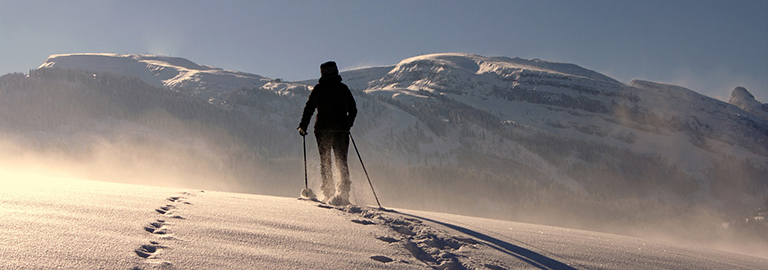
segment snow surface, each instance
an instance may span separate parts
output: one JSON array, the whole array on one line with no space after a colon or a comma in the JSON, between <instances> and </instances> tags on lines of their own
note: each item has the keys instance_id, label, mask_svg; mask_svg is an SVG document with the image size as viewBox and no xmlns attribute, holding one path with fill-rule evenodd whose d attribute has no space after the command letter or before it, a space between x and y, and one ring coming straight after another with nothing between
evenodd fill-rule
<instances>
[{"instance_id":1,"label":"snow surface","mask_svg":"<svg viewBox=\"0 0 768 270\"><path fill-rule=\"evenodd\" d=\"M279 197L162 187L131 185L5 172L0 172L0 265L0 269L434 269L760 269L768 269L768 259L615 235L505 221L401 209L389 210L355 206L332 208L316 202Z\"/></svg>"}]
</instances>

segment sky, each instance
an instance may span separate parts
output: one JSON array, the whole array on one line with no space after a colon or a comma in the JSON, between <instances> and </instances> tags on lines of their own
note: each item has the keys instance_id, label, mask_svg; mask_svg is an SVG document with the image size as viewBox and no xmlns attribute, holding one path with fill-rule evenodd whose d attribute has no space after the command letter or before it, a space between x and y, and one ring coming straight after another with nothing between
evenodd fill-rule
<instances>
[{"instance_id":1,"label":"sky","mask_svg":"<svg viewBox=\"0 0 768 270\"><path fill-rule=\"evenodd\" d=\"M768 0L631 1L595 0L460 1L456 0L430 1L411 0L371 1L247 1L145 0L123 1L100 0L82 1L0 0L0 74L26 72L39 66L52 54L83 53L155 54L184 57L197 63L287 80L319 78L319 64L334 59L342 70L396 64L406 58L428 53L457 52L493 56L517 57L571 63L602 73L625 83L638 79L679 85L726 102L735 86L744 86L761 102L768 103Z\"/></svg>"}]
</instances>

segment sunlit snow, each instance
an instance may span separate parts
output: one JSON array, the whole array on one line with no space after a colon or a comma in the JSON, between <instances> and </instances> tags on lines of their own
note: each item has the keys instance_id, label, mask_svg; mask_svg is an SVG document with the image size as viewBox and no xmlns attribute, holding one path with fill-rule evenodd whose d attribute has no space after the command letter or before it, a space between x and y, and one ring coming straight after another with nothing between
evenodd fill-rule
<instances>
[{"instance_id":1,"label":"sunlit snow","mask_svg":"<svg viewBox=\"0 0 768 270\"><path fill-rule=\"evenodd\" d=\"M554 227L403 209L380 210L374 207L354 206L336 208L315 202L279 197L110 183L3 172L0 176L0 251L0 269L434 269L760 269L768 268L768 259L759 258L635 238Z\"/></svg>"}]
</instances>

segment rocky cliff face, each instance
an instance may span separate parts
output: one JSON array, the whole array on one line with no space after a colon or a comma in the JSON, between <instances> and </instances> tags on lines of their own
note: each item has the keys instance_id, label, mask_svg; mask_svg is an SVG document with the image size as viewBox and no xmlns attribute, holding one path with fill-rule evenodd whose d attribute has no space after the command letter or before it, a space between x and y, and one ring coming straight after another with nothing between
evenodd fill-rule
<instances>
[{"instance_id":1,"label":"rocky cliff face","mask_svg":"<svg viewBox=\"0 0 768 270\"><path fill-rule=\"evenodd\" d=\"M746 111L756 115L764 119L768 119L768 104L762 103L756 100L752 94L748 90L743 87L736 87L732 92L731 97L729 103L738 107Z\"/></svg>"}]
</instances>

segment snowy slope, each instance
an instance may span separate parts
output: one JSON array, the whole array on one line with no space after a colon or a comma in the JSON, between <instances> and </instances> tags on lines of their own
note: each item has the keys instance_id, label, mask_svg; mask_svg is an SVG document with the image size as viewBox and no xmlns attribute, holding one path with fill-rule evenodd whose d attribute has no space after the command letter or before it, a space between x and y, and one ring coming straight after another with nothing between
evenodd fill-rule
<instances>
[{"instance_id":1,"label":"snowy slope","mask_svg":"<svg viewBox=\"0 0 768 270\"><path fill-rule=\"evenodd\" d=\"M368 207L331 208L314 202L280 197L120 184L5 172L0 173L0 241L0 268L5 269L493 269L764 269L768 267L768 259L709 250L695 247L585 231L429 212L398 210L383 211Z\"/></svg>"}]
</instances>

